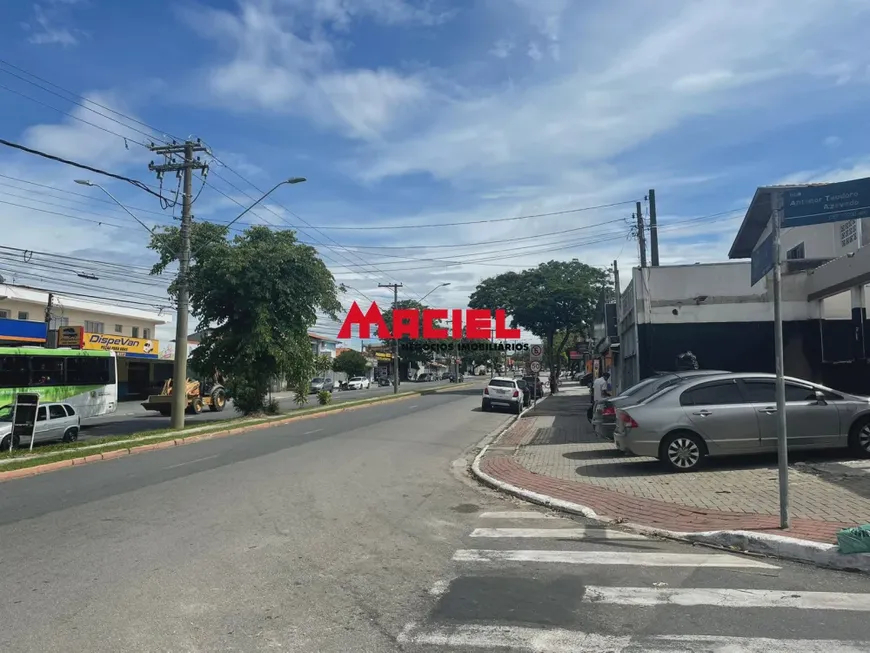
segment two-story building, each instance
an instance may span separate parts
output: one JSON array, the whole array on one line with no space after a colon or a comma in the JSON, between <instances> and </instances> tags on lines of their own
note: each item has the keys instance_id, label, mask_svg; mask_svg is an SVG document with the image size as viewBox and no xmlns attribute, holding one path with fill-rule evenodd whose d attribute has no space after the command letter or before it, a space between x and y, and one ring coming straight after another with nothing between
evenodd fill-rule
<instances>
[{"instance_id":1,"label":"two-story building","mask_svg":"<svg viewBox=\"0 0 870 653\"><path fill-rule=\"evenodd\" d=\"M150 387L165 377L159 358L159 342L156 338L156 327L172 322L171 315L113 306L57 293L50 293L25 286L0 284L0 346L56 346L57 332L68 327L73 327L82 348L113 350L118 356L119 399L134 398L148 393Z\"/></svg>"},{"instance_id":2,"label":"two-story building","mask_svg":"<svg viewBox=\"0 0 870 653\"><path fill-rule=\"evenodd\" d=\"M324 354L329 355L333 360L336 356L338 347L341 343L337 340L324 336L312 333L308 333L314 355L317 356Z\"/></svg>"}]
</instances>

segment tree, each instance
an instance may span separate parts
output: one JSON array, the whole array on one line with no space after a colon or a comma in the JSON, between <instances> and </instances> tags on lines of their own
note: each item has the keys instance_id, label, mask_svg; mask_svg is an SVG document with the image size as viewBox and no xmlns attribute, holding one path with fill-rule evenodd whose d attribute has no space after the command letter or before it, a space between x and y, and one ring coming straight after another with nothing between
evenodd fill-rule
<instances>
[{"instance_id":1,"label":"tree","mask_svg":"<svg viewBox=\"0 0 870 653\"><path fill-rule=\"evenodd\" d=\"M503 308L510 315L513 327L521 327L541 338L545 346L546 363L554 374L559 374L561 356L570 337L588 333L588 325L592 323L596 306L603 292L609 292L611 285L608 271L593 267L574 259L570 261L551 261L520 272L509 272L485 279L479 284L469 300L469 307L491 309Z\"/></svg>"},{"instance_id":2,"label":"tree","mask_svg":"<svg viewBox=\"0 0 870 653\"><path fill-rule=\"evenodd\" d=\"M333 371L337 373L344 373L350 378L365 375L368 367L368 362L366 358L362 353L352 349L348 349L339 354L333 362L332 367Z\"/></svg>"},{"instance_id":3,"label":"tree","mask_svg":"<svg viewBox=\"0 0 870 653\"><path fill-rule=\"evenodd\" d=\"M192 361L199 369L218 369L226 375L236 408L246 414L265 412L270 384L275 377L285 377L299 394L307 395L308 385L315 367L308 331L316 322L318 311L335 318L341 309L334 279L314 248L300 243L292 230L276 231L257 225L227 241L225 227L208 223L194 223L191 230L192 258L188 276L191 314L199 321L197 330L203 333L201 343L192 353ZM152 274L162 274L175 259L180 247L180 233L176 226L154 234L149 245L161 258L152 268ZM174 296L178 289L174 281L168 289Z\"/></svg>"},{"instance_id":4,"label":"tree","mask_svg":"<svg viewBox=\"0 0 870 653\"><path fill-rule=\"evenodd\" d=\"M332 369L333 363L333 358L328 354L321 354L316 357L315 362L315 370L318 374L323 375L328 371Z\"/></svg>"}]
</instances>

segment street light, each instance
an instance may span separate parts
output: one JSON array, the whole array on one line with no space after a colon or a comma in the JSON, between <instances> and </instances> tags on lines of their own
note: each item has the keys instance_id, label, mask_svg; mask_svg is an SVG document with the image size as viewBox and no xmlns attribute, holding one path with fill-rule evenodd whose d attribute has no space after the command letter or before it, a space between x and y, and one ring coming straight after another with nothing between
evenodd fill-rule
<instances>
[{"instance_id":1,"label":"street light","mask_svg":"<svg viewBox=\"0 0 870 653\"><path fill-rule=\"evenodd\" d=\"M108 191L100 185L88 180L80 179L73 180L78 184L91 187L95 187L99 189L113 200L117 204L128 213L131 217L151 234L153 234L153 228L150 228L135 215L124 205Z\"/></svg>"},{"instance_id":2,"label":"street light","mask_svg":"<svg viewBox=\"0 0 870 653\"><path fill-rule=\"evenodd\" d=\"M446 282L438 285L431 290L422 297L419 301L422 303L422 301L436 290L442 287L445 287L451 285L451 282Z\"/></svg>"},{"instance_id":3,"label":"street light","mask_svg":"<svg viewBox=\"0 0 870 653\"><path fill-rule=\"evenodd\" d=\"M307 181L307 179L303 177L293 177L279 182L246 209L234 219L226 225L228 228L274 192L279 187L286 184L292 185L293 184L303 183Z\"/></svg>"}]
</instances>

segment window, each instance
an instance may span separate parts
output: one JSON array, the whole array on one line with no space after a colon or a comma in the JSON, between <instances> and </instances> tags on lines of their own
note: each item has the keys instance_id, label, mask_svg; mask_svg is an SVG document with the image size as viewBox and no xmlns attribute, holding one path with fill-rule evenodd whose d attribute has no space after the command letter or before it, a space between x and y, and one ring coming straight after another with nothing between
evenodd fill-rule
<instances>
[{"instance_id":1,"label":"window","mask_svg":"<svg viewBox=\"0 0 870 653\"><path fill-rule=\"evenodd\" d=\"M734 381L720 381L694 387L683 392L680 398L681 405L686 406L727 405L739 404L744 403L744 399L737 385Z\"/></svg>"},{"instance_id":2,"label":"window","mask_svg":"<svg viewBox=\"0 0 870 653\"><path fill-rule=\"evenodd\" d=\"M857 220L849 220L840 224L840 235L841 245L844 247L857 239Z\"/></svg>"},{"instance_id":3,"label":"window","mask_svg":"<svg viewBox=\"0 0 870 653\"><path fill-rule=\"evenodd\" d=\"M9 319L9 312L6 310L0 310L0 319Z\"/></svg>"},{"instance_id":4,"label":"window","mask_svg":"<svg viewBox=\"0 0 870 653\"><path fill-rule=\"evenodd\" d=\"M151 339L151 329L149 328L144 328L143 331L143 338L147 339Z\"/></svg>"},{"instance_id":5,"label":"window","mask_svg":"<svg viewBox=\"0 0 870 653\"><path fill-rule=\"evenodd\" d=\"M123 325L119 324L116 324L114 329L115 333L116 333L120 334L123 333Z\"/></svg>"},{"instance_id":6,"label":"window","mask_svg":"<svg viewBox=\"0 0 870 653\"><path fill-rule=\"evenodd\" d=\"M85 331L89 333L98 333L100 334L104 333L104 323L100 322L92 321L85 321Z\"/></svg>"},{"instance_id":7,"label":"window","mask_svg":"<svg viewBox=\"0 0 870 653\"><path fill-rule=\"evenodd\" d=\"M139 327L132 327L131 329L131 333L132 337L137 338L139 337Z\"/></svg>"},{"instance_id":8,"label":"window","mask_svg":"<svg viewBox=\"0 0 870 653\"><path fill-rule=\"evenodd\" d=\"M805 246L803 242L802 242L788 250L786 256L787 260L796 260L805 259Z\"/></svg>"},{"instance_id":9,"label":"window","mask_svg":"<svg viewBox=\"0 0 870 653\"><path fill-rule=\"evenodd\" d=\"M490 381L489 385L493 387L514 388L516 387L514 381L506 380L499 380L498 379Z\"/></svg>"},{"instance_id":10,"label":"window","mask_svg":"<svg viewBox=\"0 0 870 653\"><path fill-rule=\"evenodd\" d=\"M4 356L0 358L0 387L7 388L13 388L25 386L29 385L29 379L28 358L20 356Z\"/></svg>"},{"instance_id":11,"label":"window","mask_svg":"<svg viewBox=\"0 0 870 653\"><path fill-rule=\"evenodd\" d=\"M64 405L65 410L67 414L67 415L71 417L76 415L76 413L74 409L71 405L65 404Z\"/></svg>"},{"instance_id":12,"label":"window","mask_svg":"<svg viewBox=\"0 0 870 653\"><path fill-rule=\"evenodd\" d=\"M747 400L752 403L774 404L776 400L776 385L774 380L745 380L743 384ZM786 382L785 387L785 402L801 402L814 401L816 397L814 388L807 386ZM842 397L833 393L823 391L826 399L833 400L842 399Z\"/></svg>"},{"instance_id":13,"label":"window","mask_svg":"<svg viewBox=\"0 0 870 653\"><path fill-rule=\"evenodd\" d=\"M103 385L115 382L113 359L106 357L71 357L66 359L66 385Z\"/></svg>"},{"instance_id":14,"label":"window","mask_svg":"<svg viewBox=\"0 0 870 653\"><path fill-rule=\"evenodd\" d=\"M29 312L25 311L18 311L18 320L21 320L25 321L29 320Z\"/></svg>"},{"instance_id":15,"label":"window","mask_svg":"<svg viewBox=\"0 0 870 653\"><path fill-rule=\"evenodd\" d=\"M57 330L62 327L66 327L69 326L69 317L59 317L57 318L52 318L50 322L50 330Z\"/></svg>"},{"instance_id":16,"label":"window","mask_svg":"<svg viewBox=\"0 0 870 653\"><path fill-rule=\"evenodd\" d=\"M40 406L38 410L37 417L37 421L46 421L47 417L46 410L45 406Z\"/></svg>"},{"instance_id":17,"label":"window","mask_svg":"<svg viewBox=\"0 0 870 653\"><path fill-rule=\"evenodd\" d=\"M32 356L30 360L31 373L30 378L33 385L64 385L64 358L52 356Z\"/></svg>"},{"instance_id":18,"label":"window","mask_svg":"<svg viewBox=\"0 0 870 653\"><path fill-rule=\"evenodd\" d=\"M48 406L50 419L63 419L67 416L65 411L62 405L56 404L52 404Z\"/></svg>"}]
</instances>

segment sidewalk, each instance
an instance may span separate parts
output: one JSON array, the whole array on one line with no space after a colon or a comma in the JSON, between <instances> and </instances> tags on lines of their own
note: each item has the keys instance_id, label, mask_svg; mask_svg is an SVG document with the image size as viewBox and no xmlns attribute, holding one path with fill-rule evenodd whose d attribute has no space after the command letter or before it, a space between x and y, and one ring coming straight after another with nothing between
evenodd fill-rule
<instances>
[{"instance_id":1,"label":"sidewalk","mask_svg":"<svg viewBox=\"0 0 870 653\"><path fill-rule=\"evenodd\" d=\"M708 533L712 531L743 531L833 544L840 529L870 521L870 476L858 462L796 463L790 470L790 504L792 528L780 530L776 458L772 457L745 457L709 460L702 471L679 474L666 472L655 459L619 455L612 444L597 440L586 417L589 400L587 389L569 386L530 411L485 451L478 462L480 471L498 481L563 502L584 506L588 515L679 533ZM797 459L838 460L822 452ZM851 473L834 473L830 470L848 469Z\"/></svg>"}]
</instances>

